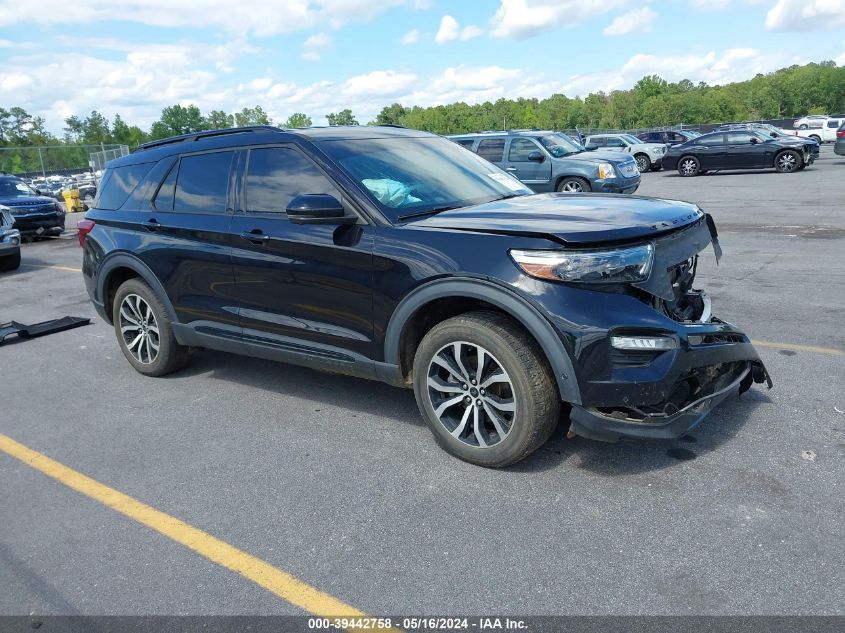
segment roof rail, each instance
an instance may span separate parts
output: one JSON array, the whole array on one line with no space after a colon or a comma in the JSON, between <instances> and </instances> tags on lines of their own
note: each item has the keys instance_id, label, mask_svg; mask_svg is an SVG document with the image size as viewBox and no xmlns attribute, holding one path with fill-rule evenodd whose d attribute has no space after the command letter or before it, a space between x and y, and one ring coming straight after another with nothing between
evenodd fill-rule
<instances>
[{"instance_id":1,"label":"roof rail","mask_svg":"<svg viewBox=\"0 0 845 633\"><path fill-rule=\"evenodd\" d=\"M174 143L190 141L196 141L204 138L246 132L272 131L279 132L286 131L282 128L268 125L257 125L255 126L250 126L203 131L174 136L141 144L138 149L142 150Z\"/></svg>"}]
</instances>

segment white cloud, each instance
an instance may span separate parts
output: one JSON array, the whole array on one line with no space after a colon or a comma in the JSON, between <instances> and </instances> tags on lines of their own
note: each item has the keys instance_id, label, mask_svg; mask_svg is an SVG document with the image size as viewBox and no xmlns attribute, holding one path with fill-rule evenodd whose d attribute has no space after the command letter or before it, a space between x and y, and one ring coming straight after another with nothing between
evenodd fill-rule
<instances>
[{"instance_id":1,"label":"white cloud","mask_svg":"<svg viewBox=\"0 0 845 633\"><path fill-rule=\"evenodd\" d=\"M845 0L779 0L769 11L766 18L766 30L799 31L834 29L845 26Z\"/></svg>"},{"instance_id":2,"label":"white cloud","mask_svg":"<svg viewBox=\"0 0 845 633\"><path fill-rule=\"evenodd\" d=\"M703 81L711 85L719 85L748 79L759 73L765 73L794 64L807 63L804 58L784 53L765 54L750 48L727 49L719 56L714 50L703 54L672 55L662 56L643 54L634 55L619 69L573 76L563 83L562 91L570 96L577 95L583 96L591 92L602 91L607 92L629 88L644 75L657 74L669 81L688 79L696 83Z\"/></svg>"},{"instance_id":3,"label":"white cloud","mask_svg":"<svg viewBox=\"0 0 845 633\"><path fill-rule=\"evenodd\" d=\"M446 15L441 18L440 26L435 36L435 41L440 44L457 39L459 37L460 29L458 21L450 15Z\"/></svg>"},{"instance_id":4,"label":"white cloud","mask_svg":"<svg viewBox=\"0 0 845 633\"><path fill-rule=\"evenodd\" d=\"M0 48L12 48L14 45L14 43L8 40L2 39L0 39Z\"/></svg>"},{"instance_id":5,"label":"white cloud","mask_svg":"<svg viewBox=\"0 0 845 633\"><path fill-rule=\"evenodd\" d=\"M526 38L557 27L572 28L592 17L607 13L625 4L627 0L500 0L500 6L491 20L491 32L493 36L507 38Z\"/></svg>"},{"instance_id":6,"label":"white cloud","mask_svg":"<svg viewBox=\"0 0 845 633\"><path fill-rule=\"evenodd\" d=\"M458 21L450 15L446 15L441 18L440 26L434 40L440 44L459 39L465 41L475 38L483 34L484 31L479 27L475 25L469 25L462 30Z\"/></svg>"},{"instance_id":7,"label":"white cloud","mask_svg":"<svg viewBox=\"0 0 845 633\"><path fill-rule=\"evenodd\" d=\"M364 95L370 96L383 95L392 95L397 94L405 90L417 81L417 75L389 70L387 71L373 71L369 73L348 78L342 85L341 90L343 94L352 97Z\"/></svg>"},{"instance_id":8,"label":"white cloud","mask_svg":"<svg viewBox=\"0 0 845 633\"><path fill-rule=\"evenodd\" d=\"M412 44L416 43L420 40L421 34L418 29L412 29L404 34L399 41L403 44Z\"/></svg>"},{"instance_id":9,"label":"white cloud","mask_svg":"<svg viewBox=\"0 0 845 633\"><path fill-rule=\"evenodd\" d=\"M321 53L332 44L332 37L324 33L319 33L308 37L303 44L303 50L301 57L304 61L315 62L321 60Z\"/></svg>"},{"instance_id":10,"label":"white cloud","mask_svg":"<svg viewBox=\"0 0 845 633\"><path fill-rule=\"evenodd\" d=\"M125 0L118 2L111 0L75 0L70 3L63 0L40 0L36 2L5 2L0 5L0 27L22 24L75 24L105 21L126 21L155 26L196 28L217 27L239 35L249 33L262 37L314 28L338 28L346 23L367 21L395 6L406 5L416 9L426 8L427 3L416 0L320 0L268 3L264 0L240 0L235 7L230 0L204 0L199 4L194 0Z\"/></svg>"},{"instance_id":11,"label":"white cloud","mask_svg":"<svg viewBox=\"0 0 845 633\"><path fill-rule=\"evenodd\" d=\"M641 8L632 10L622 15L616 17L603 31L604 35L613 36L624 35L636 33L646 33L651 31L653 21L658 14L646 6Z\"/></svg>"}]
</instances>

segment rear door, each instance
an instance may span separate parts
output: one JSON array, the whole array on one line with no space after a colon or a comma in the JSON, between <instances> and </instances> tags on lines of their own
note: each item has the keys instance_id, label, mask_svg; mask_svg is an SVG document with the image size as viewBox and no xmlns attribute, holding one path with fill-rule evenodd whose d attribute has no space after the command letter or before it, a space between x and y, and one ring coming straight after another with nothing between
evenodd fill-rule
<instances>
[{"instance_id":1,"label":"rear door","mask_svg":"<svg viewBox=\"0 0 845 633\"><path fill-rule=\"evenodd\" d=\"M353 214L354 208L322 170L293 144L251 148L244 156L236 213L232 220L233 252L240 318L246 343L343 362L361 356L373 358L372 236L363 220L356 225L296 224L287 219L286 207L297 195L325 193L334 196Z\"/></svg>"},{"instance_id":2,"label":"rear door","mask_svg":"<svg viewBox=\"0 0 845 633\"><path fill-rule=\"evenodd\" d=\"M521 181L536 191L551 190L551 160L545 151L533 139L520 137L512 137L509 143L507 153L507 159L505 163L505 169L514 175ZM527 157L533 152L539 152L543 158L542 162L530 161Z\"/></svg>"},{"instance_id":3,"label":"rear door","mask_svg":"<svg viewBox=\"0 0 845 633\"><path fill-rule=\"evenodd\" d=\"M726 147L725 142L725 135L722 133L705 135L693 140L688 148L690 153L698 157L701 169L705 170L720 169L725 168Z\"/></svg>"},{"instance_id":4,"label":"rear door","mask_svg":"<svg viewBox=\"0 0 845 633\"><path fill-rule=\"evenodd\" d=\"M237 300L231 254L230 222L234 191L232 177L237 152L216 150L176 157L160 183L153 187L149 201L139 213L141 240L135 252L152 270L164 286L180 322L198 327L209 327L238 334L240 328L237 315Z\"/></svg>"}]
</instances>

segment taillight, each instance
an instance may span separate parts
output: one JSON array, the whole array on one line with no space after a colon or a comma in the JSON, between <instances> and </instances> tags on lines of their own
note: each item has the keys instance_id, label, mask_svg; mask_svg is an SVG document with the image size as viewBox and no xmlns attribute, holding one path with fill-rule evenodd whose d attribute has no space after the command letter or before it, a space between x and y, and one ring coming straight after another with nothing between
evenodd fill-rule
<instances>
[{"instance_id":1,"label":"taillight","mask_svg":"<svg viewBox=\"0 0 845 633\"><path fill-rule=\"evenodd\" d=\"M96 223L92 220L86 219L82 219L77 222L78 240L81 247L84 247L86 237L94 227Z\"/></svg>"},{"instance_id":2,"label":"taillight","mask_svg":"<svg viewBox=\"0 0 845 633\"><path fill-rule=\"evenodd\" d=\"M845 128L841 128L843 129L839 129L836 134L837 139L840 139L845 138Z\"/></svg>"}]
</instances>

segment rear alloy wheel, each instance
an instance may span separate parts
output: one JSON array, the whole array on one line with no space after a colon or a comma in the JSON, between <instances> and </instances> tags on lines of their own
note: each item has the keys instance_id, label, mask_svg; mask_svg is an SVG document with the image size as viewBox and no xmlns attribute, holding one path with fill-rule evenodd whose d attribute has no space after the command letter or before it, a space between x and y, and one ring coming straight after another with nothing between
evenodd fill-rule
<instances>
[{"instance_id":1,"label":"rear alloy wheel","mask_svg":"<svg viewBox=\"0 0 845 633\"><path fill-rule=\"evenodd\" d=\"M481 311L461 315L440 323L427 333L420 344L414 360L414 390L419 409L439 444L450 453L466 461L488 467L503 467L519 461L542 445L552 433L559 419L561 404L551 370L537 343L513 319L498 313Z\"/></svg>"},{"instance_id":2,"label":"rear alloy wheel","mask_svg":"<svg viewBox=\"0 0 845 633\"><path fill-rule=\"evenodd\" d=\"M681 176L686 177L692 177L698 175L700 170L700 164L697 158L693 156L684 156L678 164L678 171Z\"/></svg>"},{"instance_id":3,"label":"rear alloy wheel","mask_svg":"<svg viewBox=\"0 0 845 633\"><path fill-rule=\"evenodd\" d=\"M651 162L648 156L643 154L636 154L635 158L639 172L644 173L651 169Z\"/></svg>"},{"instance_id":4,"label":"rear alloy wheel","mask_svg":"<svg viewBox=\"0 0 845 633\"><path fill-rule=\"evenodd\" d=\"M798 153L792 150L785 150L776 156L775 161L775 167L778 172L785 173L790 173L798 170L802 164L802 160Z\"/></svg>"},{"instance_id":5,"label":"rear alloy wheel","mask_svg":"<svg viewBox=\"0 0 845 633\"><path fill-rule=\"evenodd\" d=\"M589 183L584 179L576 177L567 177L560 181L557 187L557 192L570 193L577 193L590 192L591 190Z\"/></svg>"},{"instance_id":6,"label":"rear alloy wheel","mask_svg":"<svg viewBox=\"0 0 845 633\"><path fill-rule=\"evenodd\" d=\"M190 350L176 341L166 309L161 301L147 284L139 279L130 279L123 283L116 292L113 307L113 322L118 342L125 357L138 372L148 376L162 376L173 372L185 366L190 360Z\"/></svg>"}]
</instances>

